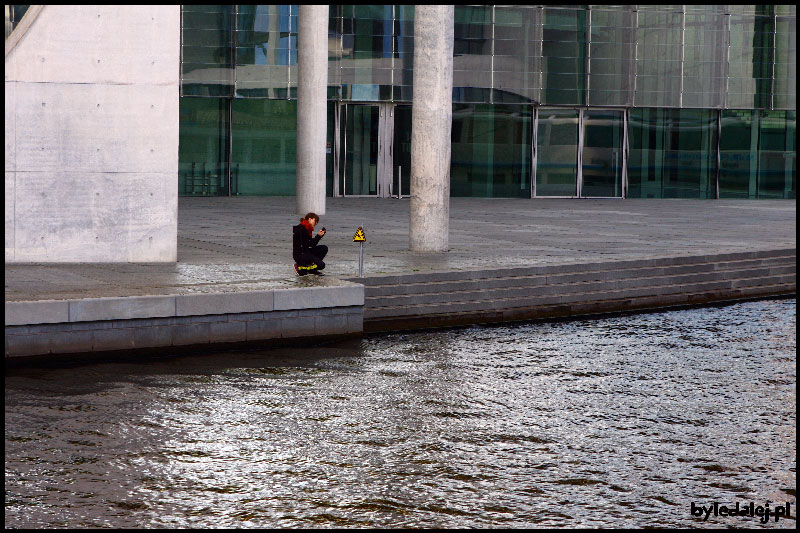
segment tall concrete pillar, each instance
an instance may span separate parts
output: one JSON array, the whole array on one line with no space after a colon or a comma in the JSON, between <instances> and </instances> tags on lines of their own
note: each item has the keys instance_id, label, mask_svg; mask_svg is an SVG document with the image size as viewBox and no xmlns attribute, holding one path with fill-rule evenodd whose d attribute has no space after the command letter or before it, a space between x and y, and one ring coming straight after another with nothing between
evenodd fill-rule
<instances>
[{"instance_id":1,"label":"tall concrete pillar","mask_svg":"<svg viewBox=\"0 0 800 533\"><path fill-rule=\"evenodd\" d=\"M416 5L414 17L413 100L412 113L412 122L409 243L411 251L430 252L443 252L448 250L449 238L449 206L450 184L454 24L454 6L430 5Z\"/></svg>"},{"instance_id":2,"label":"tall concrete pillar","mask_svg":"<svg viewBox=\"0 0 800 533\"><path fill-rule=\"evenodd\" d=\"M325 5L300 5L298 23L298 86L296 174L296 212L302 215L308 212L314 212L320 215L325 214L326 172L327 93L328 56L328 25L329 7Z\"/></svg>"}]
</instances>

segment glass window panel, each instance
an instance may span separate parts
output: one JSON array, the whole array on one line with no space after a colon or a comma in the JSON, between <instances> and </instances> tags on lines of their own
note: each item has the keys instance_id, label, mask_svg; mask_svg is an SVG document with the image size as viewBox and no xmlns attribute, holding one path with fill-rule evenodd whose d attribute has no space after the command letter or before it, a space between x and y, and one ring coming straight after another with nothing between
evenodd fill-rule
<instances>
[{"instance_id":1,"label":"glass window panel","mask_svg":"<svg viewBox=\"0 0 800 533\"><path fill-rule=\"evenodd\" d=\"M329 100L327 104L327 121L326 144L326 195L332 198L333 192L334 176L335 172L334 163L334 155L335 145L334 141L335 133L335 117L336 103Z\"/></svg>"},{"instance_id":2,"label":"glass window panel","mask_svg":"<svg viewBox=\"0 0 800 533\"><path fill-rule=\"evenodd\" d=\"M756 6L755 15L730 15L730 47L729 78L741 80L737 83L745 90L738 91L728 86L728 107L737 108L768 107L770 103L774 36L774 16L763 13L771 6Z\"/></svg>"},{"instance_id":3,"label":"glass window panel","mask_svg":"<svg viewBox=\"0 0 800 533\"><path fill-rule=\"evenodd\" d=\"M228 100L221 98L195 98L181 97L180 101L179 136L179 178L178 191L180 196L205 196L228 195L227 178Z\"/></svg>"},{"instance_id":4,"label":"glass window panel","mask_svg":"<svg viewBox=\"0 0 800 533\"><path fill-rule=\"evenodd\" d=\"M624 123L624 112L608 110L585 110L583 116L584 141L582 163L582 182L581 197L622 197L622 176L623 154L622 147Z\"/></svg>"},{"instance_id":5,"label":"glass window panel","mask_svg":"<svg viewBox=\"0 0 800 533\"><path fill-rule=\"evenodd\" d=\"M530 197L531 125L531 107L518 105L453 104L451 174L451 196L488 197Z\"/></svg>"},{"instance_id":6,"label":"glass window panel","mask_svg":"<svg viewBox=\"0 0 800 533\"><path fill-rule=\"evenodd\" d=\"M343 163L344 195L377 195L378 144L379 122L379 108L375 105L347 105L344 120L345 142L344 159Z\"/></svg>"},{"instance_id":7,"label":"glass window panel","mask_svg":"<svg viewBox=\"0 0 800 533\"><path fill-rule=\"evenodd\" d=\"M680 103L681 49L681 34L682 14L678 12L639 10L638 17L638 50L636 90L634 97L634 106L663 106L678 107Z\"/></svg>"},{"instance_id":8,"label":"glass window panel","mask_svg":"<svg viewBox=\"0 0 800 533\"><path fill-rule=\"evenodd\" d=\"M201 12L191 12L184 9L182 22L185 29L210 29L231 28L231 11L225 11L213 13Z\"/></svg>"},{"instance_id":9,"label":"glass window panel","mask_svg":"<svg viewBox=\"0 0 800 533\"><path fill-rule=\"evenodd\" d=\"M233 57L232 6L182 6L182 20L181 83L181 94L203 96L229 96L233 94Z\"/></svg>"},{"instance_id":10,"label":"glass window panel","mask_svg":"<svg viewBox=\"0 0 800 533\"><path fill-rule=\"evenodd\" d=\"M281 98L288 98L292 65L296 65L297 49L296 19L297 7L286 5L252 5L248 6L238 6L236 40L236 96L254 98L260 97Z\"/></svg>"},{"instance_id":11,"label":"glass window panel","mask_svg":"<svg viewBox=\"0 0 800 533\"><path fill-rule=\"evenodd\" d=\"M232 146L232 178L234 195L294 195L296 191L296 161L297 101L258 99L234 99L233 103Z\"/></svg>"},{"instance_id":12,"label":"glass window panel","mask_svg":"<svg viewBox=\"0 0 800 533\"><path fill-rule=\"evenodd\" d=\"M722 130L720 141L720 157L719 188L720 198L756 198L757 189L758 151L758 115L756 111L750 110L723 110L721 114Z\"/></svg>"},{"instance_id":13,"label":"glass window panel","mask_svg":"<svg viewBox=\"0 0 800 533\"><path fill-rule=\"evenodd\" d=\"M759 198L795 198L796 152L796 113L781 111L761 111L759 123L758 197Z\"/></svg>"},{"instance_id":14,"label":"glass window panel","mask_svg":"<svg viewBox=\"0 0 800 533\"><path fill-rule=\"evenodd\" d=\"M583 105L585 101L586 15L586 10L558 9L544 8L542 54L542 104L564 104Z\"/></svg>"},{"instance_id":15,"label":"glass window panel","mask_svg":"<svg viewBox=\"0 0 800 533\"><path fill-rule=\"evenodd\" d=\"M540 109L538 120L537 143L536 196L577 196L577 161L578 139L578 112L573 110Z\"/></svg>"},{"instance_id":16,"label":"glass window panel","mask_svg":"<svg viewBox=\"0 0 800 533\"><path fill-rule=\"evenodd\" d=\"M634 13L630 11L608 11L592 10L591 15L591 26L589 92L589 105L631 105L633 97L634 78L636 72L634 35Z\"/></svg>"},{"instance_id":17,"label":"glass window panel","mask_svg":"<svg viewBox=\"0 0 800 533\"><path fill-rule=\"evenodd\" d=\"M713 198L715 193L717 120L715 111L679 109L631 109L629 131L631 137L628 170L628 198Z\"/></svg>"},{"instance_id":18,"label":"glass window panel","mask_svg":"<svg viewBox=\"0 0 800 533\"><path fill-rule=\"evenodd\" d=\"M777 109L796 109L796 82L797 76L796 67L797 63L796 52L796 6L777 6L779 13L777 19L775 49L774 86L773 107Z\"/></svg>"}]
</instances>

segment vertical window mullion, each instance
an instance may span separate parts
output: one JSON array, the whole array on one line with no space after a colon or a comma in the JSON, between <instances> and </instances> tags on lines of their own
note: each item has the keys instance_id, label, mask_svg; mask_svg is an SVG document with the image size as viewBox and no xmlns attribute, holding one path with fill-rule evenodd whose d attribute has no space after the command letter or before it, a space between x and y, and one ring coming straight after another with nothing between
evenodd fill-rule
<instances>
[{"instance_id":1,"label":"vertical window mullion","mask_svg":"<svg viewBox=\"0 0 800 533\"><path fill-rule=\"evenodd\" d=\"M534 105L532 108L532 127L533 129L531 137L531 148L532 152L531 165L531 198L536 198L536 178L537 156L538 125L538 106Z\"/></svg>"},{"instance_id":2,"label":"vertical window mullion","mask_svg":"<svg viewBox=\"0 0 800 533\"><path fill-rule=\"evenodd\" d=\"M583 177L582 166L583 156L584 134L583 122L584 118L584 108L579 109L578 132L577 168L576 191L576 196L580 199L582 196Z\"/></svg>"}]
</instances>

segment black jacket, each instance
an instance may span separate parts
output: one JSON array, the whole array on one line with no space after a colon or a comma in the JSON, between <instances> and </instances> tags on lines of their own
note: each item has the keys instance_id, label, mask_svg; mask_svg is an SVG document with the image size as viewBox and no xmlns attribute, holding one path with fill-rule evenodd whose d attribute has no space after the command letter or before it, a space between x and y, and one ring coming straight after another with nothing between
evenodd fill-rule
<instances>
[{"instance_id":1,"label":"black jacket","mask_svg":"<svg viewBox=\"0 0 800 533\"><path fill-rule=\"evenodd\" d=\"M311 253L313 248L317 245L322 236L318 235L314 237L309 236L307 229L303 224L299 224L293 227L293 257L295 261L298 261L301 255L307 253Z\"/></svg>"}]
</instances>

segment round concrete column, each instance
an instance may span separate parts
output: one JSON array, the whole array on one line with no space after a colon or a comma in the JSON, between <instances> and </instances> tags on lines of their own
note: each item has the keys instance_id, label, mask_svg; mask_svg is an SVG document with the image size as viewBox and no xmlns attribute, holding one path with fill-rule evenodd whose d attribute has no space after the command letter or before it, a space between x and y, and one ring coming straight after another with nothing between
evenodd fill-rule
<instances>
[{"instance_id":1,"label":"round concrete column","mask_svg":"<svg viewBox=\"0 0 800 533\"><path fill-rule=\"evenodd\" d=\"M409 243L411 251L428 252L443 252L448 250L449 240L449 206L450 184L454 24L454 6L430 5L416 5L414 17L413 100L412 113L412 122Z\"/></svg>"},{"instance_id":2,"label":"round concrete column","mask_svg":"<svg viewBox=\"0 0 800 533\"><path fill-rule=\"evenodd\" d=\"M298 79L296 177L296 205L297 213L303 215L310 211L321 215L325 213L326 171L327 95L328 53L328 25L329 7L325 5L300 5L298 23Z\"/></svg>"}]
</instances>

